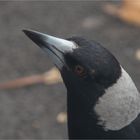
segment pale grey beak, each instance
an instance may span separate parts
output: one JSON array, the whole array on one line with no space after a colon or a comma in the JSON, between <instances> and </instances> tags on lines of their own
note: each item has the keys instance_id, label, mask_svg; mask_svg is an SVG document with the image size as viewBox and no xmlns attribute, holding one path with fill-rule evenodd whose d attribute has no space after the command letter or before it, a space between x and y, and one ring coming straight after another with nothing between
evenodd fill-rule
<instances>
[{"instance_id":1,"label":"pale grey beak","mask_svg":"<svg viewBox=\"0 0 140 140\"><path fill-rule=\"evenodd\" d=\"M34 42L40 47L47 52L53 61L56 66L60 69L62 68L65 63L64 56L64 54L68 52L72 52L76 47L75 43L74 42L63 39L57 38L46 34L31 30L23 30L24 33Z\"/></svg>"}]
</instances>

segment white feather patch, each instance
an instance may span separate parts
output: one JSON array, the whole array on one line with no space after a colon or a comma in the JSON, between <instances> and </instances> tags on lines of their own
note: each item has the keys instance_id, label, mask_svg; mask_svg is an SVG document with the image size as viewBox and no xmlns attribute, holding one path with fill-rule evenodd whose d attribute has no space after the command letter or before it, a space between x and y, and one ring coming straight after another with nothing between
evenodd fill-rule
<instances>
[{"instance_id":1,"label":"white feather patch","mask_svg":"<svg viewBox=\"0 0 140 140\"><path fill-rule=\"evenodd\" d=\"M102 126L106 131L109 130L119 130L128 125L134 120L135 120L138 115L140 112L140 97L139 93L132 80L126 71L122 68L122 74L121 76L116 83L107 89L105 90L105 94L101 97L99 99L97 103L94 108L94 109L96 113L99 117L98 120L99 120L98 124Z\"/></svg>"}]
</instances>

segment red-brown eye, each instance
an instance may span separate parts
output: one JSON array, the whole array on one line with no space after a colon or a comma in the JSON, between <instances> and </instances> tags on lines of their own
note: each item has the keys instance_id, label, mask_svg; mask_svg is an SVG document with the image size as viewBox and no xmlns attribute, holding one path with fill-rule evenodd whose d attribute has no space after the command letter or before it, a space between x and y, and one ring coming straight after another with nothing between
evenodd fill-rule
<instances>
[{"instance_id":1,"label":"red-brown eye","mask_svg":"<svg viewBox=\"0 0 140 140\"><path fill-rule=\"evenodd\" d=\"M85 70L82 66L78 65L76 65L74 70L77 75L81 76L85 75Z\"/></svg>"}]
</instances>

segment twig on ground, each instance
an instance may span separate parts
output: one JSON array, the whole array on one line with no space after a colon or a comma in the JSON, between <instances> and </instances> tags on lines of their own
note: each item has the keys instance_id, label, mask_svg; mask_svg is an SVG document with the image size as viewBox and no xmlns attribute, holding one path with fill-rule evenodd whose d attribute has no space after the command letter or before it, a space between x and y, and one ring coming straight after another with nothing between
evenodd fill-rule
<instances>
[{"instance_id":1,"label":"twig on ground","mask_svg":"<svg viewBox=\"0 0 140 140\"><path fill-rule=\"evenodd\" d=\"M56 68L52 68L52 69L42 74L35 75L24 77L9 81L1 83L0 84L0 90L5 89L10 89L19 88L27 86L32 86L30 85L42 83L45 84L50 85L62 82L62 79L59 72Z\"/></svg>"}]
</instances>

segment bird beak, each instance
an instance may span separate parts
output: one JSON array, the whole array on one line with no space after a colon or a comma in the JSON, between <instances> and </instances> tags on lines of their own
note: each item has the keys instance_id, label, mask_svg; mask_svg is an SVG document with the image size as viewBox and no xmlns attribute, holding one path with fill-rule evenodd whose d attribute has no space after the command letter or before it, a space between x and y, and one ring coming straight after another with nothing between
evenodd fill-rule
<instances>
[{"instance_id":1,"label":"bird beak","mask_svg":"<svg viewBox=\"0 0 140 140\"><path fill-rule=\"evenodd\" d=\"M46 34L31 30L23 30L24 33L34 42L41 48L47 52L50 57L53 61L56 66L60 69L65 65L64 54L68 52L72 52L76 47L75 43L74 42L63 39L57 38Z\"/></svg>"}]
</instances>

